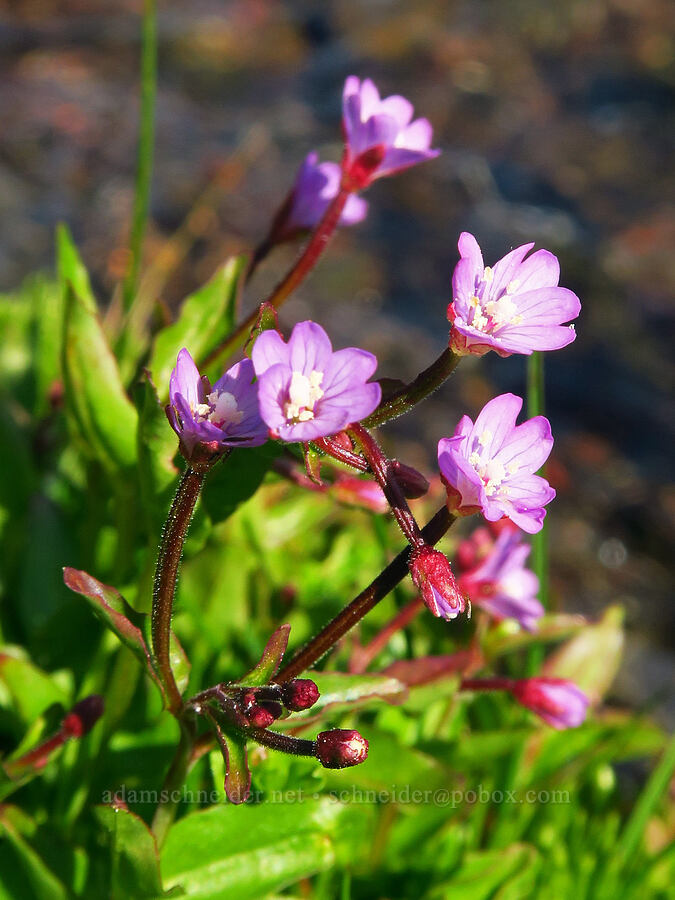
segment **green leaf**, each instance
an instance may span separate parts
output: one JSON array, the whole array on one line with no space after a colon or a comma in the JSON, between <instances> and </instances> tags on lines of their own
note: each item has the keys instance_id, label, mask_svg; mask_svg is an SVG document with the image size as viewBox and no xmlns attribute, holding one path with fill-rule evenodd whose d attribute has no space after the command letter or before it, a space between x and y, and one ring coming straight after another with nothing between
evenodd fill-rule
<instances>
[{"instance_id":1,"label":"green leaf","mask_svg":"<svg viewBox=\"0 0 675 900\"><path fill-rule=\"evenodd\" d=\"M91 288L90 281L87 271L81 259L68 229L65 225L60 225L57 230L57 259L59 280L62 288L69 282L87 310L94 315L97 313L97 305Z\"/></svg>"},{"instance_id":2,"label":"green leaf","mask_svg":"<svg viewBox=\"0 0 675 900\"><path fill-rule=\"evenodd\" d=\"M268 684L273 678L280 666L282 659L287 648L291 625L283 624L270 637L264 649L259 663L241 679L241 684L247 686L256 686Z\"/></svg>"},{"instance_id":3,"label":"green leaf","mask_svg":"<svg viewBox=\"0 0 675 900\"><path fill-rule=\"evenodd\" d=\"M51 705L57 703L67 708L71 699L54 679L33 665L18 648L5 647L0 655L0 685L5 687L18 714L24 723L29 724Z\"/></svg>"},{"instance_id":4,"label":"green leaf","mask_svg":"<svg viewBox=\"0 0 675 900\"><path fill-rule=\"evenodd\" d=\"M97 616L134 654L144 667L161 692L161 685L153 667L151 655L145 640L141 626L133 621L142 623L143 617L132 609L117 590L110 586L103 584L84 571L64 567L64 582L70 589L86 598Z\"/></svg>"},{"instance_id":5,"label":"green leaf","mask_svg":"<svg viewBox=\"0 0 675 900\"><path fill-rule=\"evenodd\" d=\"M505 888L509 882L526 868L533 866L537 859L537 853L533 846L514 844L507 848L496 851L473 852L468 854L461 868L453 879L434 889L430 896L436 898L452 897L452 900L486 900L494 896L494 891L500 887ZM502 896L514 898L513 890ZM516 894L521 897L528 895Z\"/></svg>"},{"instance_id":6,"label":"green leaf","mask_svg":"<svg viewBox=\"0 0 675 900\"><path fill-rule=\"evenodd\" d=\"M109 472L132 468L136 461L136 435L138 416L122 385L117 362L108 344L96 314L68 280L65 285L63 368L66 406L89 455L95 456Z\"/></svg>"},{"instance_id":7,"label":"green leaf","mask_svg":"<svg viewBox=\"0 0 675 900\"><path fill-rule=\"evenodd\" d=\"M176 436L168 422L164 410L159 401L155 387L147 373L135 391L135 397L139 416L137 436L138 474L142 505L148 516L149 526L154 533L159 533L167 512L178 474L178 470L173 461L176 454L178 444Z\"/></svg>"},{"instance_id":8,"label":"green leaf","mask_svg":"<svg viewBox=\"0 0 675 900\"><path fill-rule=\"evenodd\" d=\"M176 635L171 630L170 637L170 663L177 686L180 693L184 692L188 685L191 666L187 656Z\"/></svg>"},{"instance_id":9,"label":"green leaf","mask_svg":"<svg viewBox=\"0 0 675 900\"><path fill-rule=\"evenodd\" d=\"M63 333L63 293L58 284L42 276L38 275L31 278L23 289L28 290L32 301L33 325L33 355L35 386L34 414L38 417L43 417L49 410L49 391L61 376L61 348Z\"/></svg>"},{"instance_id":10,"label":"green leaf","mask_svg":"<svg viewBox=\"0 0 675 900\"><path fill-rule=\"evenodd\" d=\"M155 898L164 895L159 866L159 857L155 838L144 822L136 815L125 809L99 805L95 810L98 820L109 832L111 848L112 869L110 881L110 900L127 900L127 898Z\"/></svg>"},{"instance_id":11,"label":"green leaf","mask_svg":"<svg viewBox=\"0 0 675 900\"><path fill-rule=\"evenodd\" d=\"M234 898L238 900L256 900L312 874L329 868L339 861L357 863L368 847L371 817L367 808L352 808L325 798L317 800L308 795L299 803L296 798L283 802L238 806L218 806L186 816L171 829L161 854L161 867L166 887L181 885L188 896L214 900Z\"/></svg>"},{"instance_id":12,"label":"green leaf","mask_svg":"<svg viewBox=\"0 0 675 900\"><path fill-rule=\"evenodd\" d=\"M236 805L242 804L248 799L251 783L251 776L248 764L246 741L237 737L225 734L213 717L212 722L222 754L225 765L224 790L230 802Z\"/></svg>"},{"instance_id":13,"label":"green leaf","mask_svg":"<svg viewBox=\"0 0 675 900\"><path fill-rule=\"evenodd\" d=\"M537 630L533 632L528 632L518 626L514 620L506 620L498 626L487 633L482 642L482 650L485 657L490 660L498 656L526 647L543 643L559 641L572 637L588 627L588 623L582 616L570 614L552 614L548 613L538 621Z\"/></svg>"},{"instance_id":14,"label":"green leaf","mask_svg":"<svg viewBox=\"0 0 675 900\"><path fill-rule=\"evenodd\" d=\"M622 655L624 642L622 609L618 606L608 607L599 623L587 624L578 635L569 641L547 659L541 673L545 676L571 679L583 690L587 693L593 703L599 702L609 689L618 670Z\"/></svg>"},{"instance_id":15,"label":"green leaf","mask_svg":"<svg viewBox=\"0 0 675 900\"><path fill-rule=\"evenodd\" d=\"M234 327L235 305L239 280L245 268L246 258L242 256L231 259L219 269L210 281L184 301L178 320L158 333L154 345L149 366L162 403L168 402L169 379L179 351L185 346L196 361L204 358L219 345Z\"/></svg>"},{"instance_id":16,"label":"green leaf","mask_svg":"<svg viewBox=\"0 0 675 900\"><path fill-rule=\"evenodd\" d=\"M0 838L5 837L11 846L18 860L18 866L25 878L23 889L23 897L35 897L41 900L68 900L68 892L62 883L47 866L43 860L19 832L5 810L0 807ZM0 888L2 885L2 877L0 873Z\"/></svg>"},{"instance_id":17,"label":"green leaf","mask_svg":"<svg viewBox=\"0 0 675 900\"><path fill-rule=\"evenodd\" d=\"M202 503L214 524L224 521L244 502L254 494L262 482L273 461L282 451L276 443L270 441L259 447L234 450L228 457L214 467L207 477L202 495Z\"/></svg>"}]
</instances>

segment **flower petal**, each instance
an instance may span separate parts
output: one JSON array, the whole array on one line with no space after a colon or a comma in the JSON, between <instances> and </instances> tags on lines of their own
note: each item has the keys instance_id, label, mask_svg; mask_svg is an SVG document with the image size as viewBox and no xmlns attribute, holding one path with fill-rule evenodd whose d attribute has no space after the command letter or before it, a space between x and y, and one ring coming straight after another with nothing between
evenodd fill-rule
<instances>
[{"instance_id":1,"label":"flower petal","mask_svg":"<svg viewBox=\"0 0 675 900\"><path fill-rule=\"evenodd\" d=\"M258 336L252 349L251 357L257 377L259 377L272 366L279 364L289 365L289 347L275 330L270 329L263 332Z\"/></svg>"}]
</instances>

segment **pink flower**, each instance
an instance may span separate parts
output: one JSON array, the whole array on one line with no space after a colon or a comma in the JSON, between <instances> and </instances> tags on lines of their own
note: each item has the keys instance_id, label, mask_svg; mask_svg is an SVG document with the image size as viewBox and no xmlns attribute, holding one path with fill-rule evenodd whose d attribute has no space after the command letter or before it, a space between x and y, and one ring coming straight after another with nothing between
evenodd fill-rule
<instances>
[{"instance_id":1,"label":"pink flower","mask_svg":"<svg viewBox=\"0 0 675 900\"><path fill-rule=\"evenodd\" d=\"M484 266L481 250L474 236L463 231L458 244L461 257L454 271L452 281L453 299L448 308L448 318L452 324L450 347L457 354L482 355L492 349L504 357L514 353L530 355L534 350L552 350L564 347L575 339L574 326L561 324L576 318L580 311L580 301L572 291L558 286L560 270L557 258L547 250L539 250L525 258L534 245L530 243L514 249L491 268Z\"/></svg>"},{"instance_id":2,"label":"pink flower","mask_svg":"<svg viewBox=\"0 0 675 900\"><path fill-rule=\"evenodd\" d=\"M272 433L285 442L303 442L335 434L350 424L366 417L378 406L382 395L379 383L367 381L377 368L377 360L374 355L358 348L348 348L334 352L329 338L322 327L310 320L295 325L287 344L274 329L262 332L253 346L252 359L257 377L260 414Z\"/></svg>"},{"instance_id":3,"label":"pink flower","mask_svg":"<svg viewBox=\"0 0 675 900\"><path fill-rule=\"evenodd\" d=\"M427 119L422 118L412 121L413 108L410 102L402 96L394 95L381 100L377 87L369 78L361 82L355 75L346 79L343 94L343 127L346 145L343 168L357 190L363 188L375 179L401 171L423 161L436 157L441 151L430 149L433 129Z\"/></svg>"},{"instance_id":4,"label":"pink flower","mask_svg":"<svg viewBox=\"0 0 675 900\"><path fill-rule=\"evenodd\" d=\"M423 546L412 551L410 558L409 567L412 580L420 592L425 603L434 616L448 620L456 618L466 607L466 603L457 585L449 562L443 553L428 546Z\"/></svg>"},{"instance_id":5,"label":"pink flower","mask_svg":"<svg viewBox=\"0 0 675 900\"><path fill-rule=\"evenodd\" d=\"M523 566L532 548L523 540L519 531L512 526L503 530L482 562L459 577L458 582L460 590L471 598L472 603L499 619L514 617L526 631L535 631L538 619L545 613L542 605L536 598L539 587L539 581L536 575Z\"/></svg>"},{"instance_id":6,"label":"pink flower","mask_svg":"<svg viewBox=\"0 0 675 900\"><path fill-rule=\"evenodd\" d=\"M589 699L579 687L571 681L557 678L537 677L516 681L511 688L513 695L517 701L535 713L541 718L556 729L564 729L581 725L586 717Z\"/></svg>"},{"instance_id":7,"label":"pink flower","mask_svg":"<svg viewBox=\"0 0 675 900\"><path fill-rule=\"evenodd\" d=\"M171 425L181 439L181 446L187 457L191 457L196 447L201 444L214 452L221 452L227 448L243 446L259 446L267 440L267 431L258 411L257 386L254 382L254 370L250 360L245 359L230 368L212 387L205 375L201 376L188 350L184 348L178 354L177 363L170 377L170 402L166 408L167 416Z\"/></svg>"},{"instance_id":8,"label":"pink flower","mask_svg":"<svg viewBox=\"0 0 675 900\"><path fill-rule=\"evenodd\" d=\"M292 192L287 217L283 230L287 238L298 231L314 228L320 221L329 205L338 193L341 177L341 170L339 164L332 162L318 163L318 153L310 152L300 167ZM361 222L367 215L368 205L366 200L355 195L349 195L339 221L339 225L352 225Z\"/></svg>"},{"instance_id":9,"label":"pink flower","mask_svg":"<svg viewBox=\"0 0 675 900\"><path fill-rule=\"evenodd\" d=\"M535 474L549 456L553 445L550 424L544 416L535 417L517 426L515 422L524 402L520 397L508 393L499 396L487 403L474 422L466 415L462 418L453 436L439 440L438 457L442 478L447 488L449 509L459 515L469 515L480 510L487 520L493 522L506 516L527 533L535 533L542 529L546 504L555 497L555 492L545 479Z\"/></svg>"}]
</instances>

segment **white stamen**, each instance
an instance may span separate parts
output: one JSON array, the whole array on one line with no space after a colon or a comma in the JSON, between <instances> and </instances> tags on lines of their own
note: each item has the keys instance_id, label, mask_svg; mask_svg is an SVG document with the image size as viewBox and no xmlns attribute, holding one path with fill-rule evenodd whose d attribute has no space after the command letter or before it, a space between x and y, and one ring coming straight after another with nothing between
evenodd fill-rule
<instances>
[{"instance_id":1,"label":"white stamen","mask_svg":"<svg viewBox=\"0 0 675 900\"><path fill-rule=\"evenodd\" d=\"M313 370L308 377L297 371L293 371L288 393L288 400L284 405L284 413L289 422L306 422L314 418L314 408L317 401L323 397L324 393L320 386L322 382L324 373Z\"/></svg>"}]
</instances>

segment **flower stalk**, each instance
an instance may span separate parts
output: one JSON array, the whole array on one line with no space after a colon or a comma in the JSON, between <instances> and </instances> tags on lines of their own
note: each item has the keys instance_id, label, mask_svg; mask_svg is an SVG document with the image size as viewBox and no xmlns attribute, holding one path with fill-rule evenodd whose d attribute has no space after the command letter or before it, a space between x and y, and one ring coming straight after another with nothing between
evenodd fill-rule
<instances>
[{"instance_id":1,"label":"flower stalk","mask_svg":"<svg viewBox=\"0 0 675 900\"><path fill-rule=\"evenodd\" d=\"M365 589L309 642L295 654L289 663L280 670L275 680L280 683L291 680L316 663L322 657L399 583L408 573L408 565L411 549L407 547L385 568L369 586ZM444 505L433 517L421 531L423 540L430 545L436 544L445 534L454 522L455 518Z\"/></svg>"},{"instance_id":2,"label":"flower stalk","mask_svg":"<svg viewBox=\"0 0 675 900\"><path fill-rule=\"evenodd\" d=\"M189 465L183 472L163 530L154 581L151 624L152 645L159 676L166 693L169 709L175 716L182 709L182 700L171 668L170 653L171 620L179 565L188 528L208 469L197 470Z\"/></svg>"}]
</instances>

